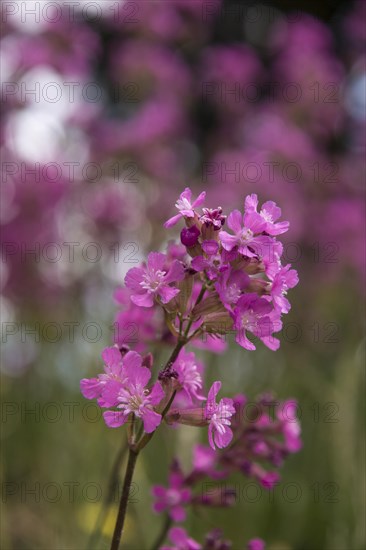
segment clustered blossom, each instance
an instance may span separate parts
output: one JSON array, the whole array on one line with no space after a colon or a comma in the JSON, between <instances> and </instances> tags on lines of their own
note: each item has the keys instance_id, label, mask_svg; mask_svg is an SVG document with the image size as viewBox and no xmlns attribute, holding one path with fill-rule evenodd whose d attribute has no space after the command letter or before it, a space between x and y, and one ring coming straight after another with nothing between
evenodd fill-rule
<instances>
[{"instance_id":1,"label":"clustered blossom","mask_svg":"<svg viewBox=\"0 0 366 550\"><path fill-rule=\"evenodd\" d=\"M231 445L224 444L220 452L201 444L196 445L193 450L192 470L184 475L177 459L173 461L169 478L169 487L155 486L152 491L155 501L153 507L156 513L166 511L176 523L184 522L187 514L184 508L191 505L210 507L228 507L236 504L236 486L231 487L226 481L229 475L236 473L253 478L266 489L272 489L279 481L280 477L277 470L289 454L298 452L301 448L300 425L297 416L297 404L295 400L277 401L270 395L260 396L256 402L248 402L246 396L240 394L228 403L231 418L230 439ZM216 529L207 536L205 544L199 547L203 549L216 548L231 549L231 542L222 539L222 533ZM183 528L175 526L171 531L171 541L176 545L165 548L192 548L184 545L186 533ZM247 550L264 550L265 544L261 538L253 538L247 544ZM217 381L211 389L208 401L214 398L219 388ZM213 483L207 483L203 486L201 481L211 479ZM215 541L216 545L209 546L208 541ZM207 491L202 491L202 487L207 487ZM179 513L174 512L178 505ZM221 485L220 480L226 480Z\"/></svg>"},{"instance_id":2,"label":"clustered blossom","mask_svg":"<svg viewBox=\"0 0 366 550\"><path fill-rule=\"evenodd\" d=\"M232 546L230 541L223 539L221 529L215 529L208 533L205 538L204 544L202 545L193 539L189 537L185 529L180 527L176 527L171 528L168 534L169 539L173 545L166 546L162 546L160 550L230 550ZM250 540L242 550L265 550L265 544L263 540L258 538Z\"/></svg>"},{"instance_id":3,"label":"clustered blossom","mask_svg":"<svg viewBox=\"0 0 366 550\"><path fill-rule=\"evenodd\" d=\"M204 365L192 350L187 350L186 346L206 347L214 351L222 351L222 337L234 331L236 343L248 350L255 350L253 335L274 351L279 348L279 340L272 335L281 329L281 316L291 310L286 292L298 283L297 273L288 265L281 265L282 244L276 237L288 230L288 222L280 221L281 210L273 201L267 201L259 208L257 195L249 195L244 202L244 215L236 209L226 217L220 207L212 209L204 207L205 191L193 200L191 190L187 187L176 202L178 213L164 224L168 229L183 219L186 225L181 232L181 245L169 241L166 253L150 252L145 263L128 271L125 277L125 287L118 289L115 296L122 309L118 314L115 345L103 350L104 372L95 378L81 380L81 391L86 398L93 399L104 409L103 417L108 427L117 428L129 422L129 442L134 444L137 433L152 434L164 419L168 426L186 425L206 429L209 446L198 445L194 451L192 472L185 476L178 461L174 461L170 471L169 486L156 485L153 489L155 513L167 513L172 521L178 523L186 520L186 507L192 504L206 506L231 506L235 501L235 490L218 488L205 495L195 493L195 484L205 476L217 482L236 472L254 478L265 488L272 488L280 478L277 469L289 453L297 452L301 446L299 423L296 418L296 402L285 401L272 418L265 408L271 398L263 397L257 402L258 414L255 418L244 416L246 396L217 398L223 384L217 379L205 392ZM175 525L168 534L173 546L164 548L183 550L228 550L231 543L223 539L221 531L215 530L208 534L203 546L191 539L183 528ZM155 373L153 357L147 348L158 342L175 347L165 366ZM120 330L124 325L137 327L143 341L128 341ZM251 550L262 550L264 546L262 539L252 539L246 547ZM228 231L222 229L226 224Z\"/></svg>"},{"instance_id":4,"label":"clustered blossom","mask_svg":"<svg viewBox=\"0 0 366 550\"><path fill-rule=\"evenodd\" d=\"M129 351L125 355L116 347L105 349L102 355L105 363L105 374L100 374L97 378L81 380L81 390L84 396L89 399L96 398L101 407L115 410L106 410L103 415L107 426L115 428L125 424L129 419L131 413L142 420L145 432L151 434L161 422L161 414L157 413L154 409L160 402L164 396L164 392L160 383L156 382L151 388L146 388L152 374L149 368L142 366L143 359L137 352Z\"/></svg>"},{"instance_id":5,"label":"clustered blossom","mask_svg":"<svg viewBox=\"0 0 366 550\"><path fill-rule=\"evenodd\" d=\"M181 241L186 250L175 257L155 252L150 253L146 265L130 269L124 280L134 306L150 308L162 304L169 313L171 329L178 335L179 326L186 328L189 315L191 324L199 334L218 336L234 332L238 344L248 350L257 349L249 335L256 337L272 350L277 350L281 342L273 335L282 329L281 316L289 312L291 306L286 296L288 291L298 283L297 273L289 264L281 265L283 245L276 237L289 229L288 221L278 221L282 210L272 201L266 201L258 212L258 197L254 194L247 196L244 202L244 215L236 209L226 217L220 207L213 209L203 207L201 213L197 208L205 201L205 192L201 193L197 199L193 200L191 190L187 187L177 200L176 207L179 213L168 220L164 226L171 227L183 218L186 226L181 233ZM193 299L197 286L204 291L198 306ZM226 224L231 232L221 229ZM184 291L184 300L178 295Z\"/></svg>"},{"instance_id":6,"label":"clustered blossom","mask_svg":"<svg viewBox=\"0 0 366 550\"><path fill-rule=\"evenodd\" d=\"M204 204L206 192L193 199L191 190L187 187L176 202L178 213L167 221L165 227L171 227L182 219L187 223L181 234L182 247L170 242L166 253L150 252L146 264L130 269L125 276L125 288L117 291L116 298L126 308L119 312L117 329L125 322L136 326L146 340L152 342L158 337L164 342L173 344L178 341L198 346L203 338L211 349L216 350L218 338L234 331L237 343L248 350L255 350L255 345L249 335L255 336L271 349L279 348L279 340L272 335L281 329L281 316L291 308L285 294L298 283L297 273L289 265L281 266L282 243L276 237L289 229L289 222L279 221L281 210L274 202L267 200L259 210L257 195L246 196L243 215L236 209L226 217L220 207L212 209L202 206L202 212L196 209ZM170 399L172 407L166 416L167 424L180 423L208 428L208 439L212 449L228 447L233 437L231 419L235 412L233 399L223 398L217 403L216 397L221 387L221 381L215 381L205 398L202 366L192 351L188 352L183 347L155 384L148 386L152 373L137 351L130 350L130 344L117 334L116 346L103 351L106 372L93 379L81 381L82 393L89 399L96 398L100 406L109 409L103 413L108 427L118 427L135 417L141 419L146 433L152 433L162 420L161 412ZM145 351L137 339L135 348ZM221 229L226 222L230 233Z\"/></svg>"}]
</instances>

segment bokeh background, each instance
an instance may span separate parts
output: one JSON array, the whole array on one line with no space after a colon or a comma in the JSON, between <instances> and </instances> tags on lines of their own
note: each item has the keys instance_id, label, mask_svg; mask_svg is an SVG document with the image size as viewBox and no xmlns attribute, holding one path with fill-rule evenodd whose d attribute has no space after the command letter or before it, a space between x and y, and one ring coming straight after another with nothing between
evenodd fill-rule
<instances>
[{"instance_id":1,"label":"bokeh background","mask_svg":"<svg viewBox=\"0 0 366 550\"><path fill-rule=\"evenodd\" d=\"M279 399L298 398L303 432L304 448L285 463L280 484L271 499L266 491L246 492L244 479L233 479L241 495L233 508L224 510L198 509L187 519L188 532L199 540L212 527L221 526L238 550L254 535L265 539L270 550L360 550L365 547L365 477L363 323L365 136L365 3L344 1L277 1L163 0L51 2L3 1L1 51L2 95L1 149L2 171L1 231L2 395L2 549L85 549L106 492L108 474L123 439L123 430L107 430L96 406L85 401L79 393L79 379L100 372L100 351L113 341L119 306L113 296L126 271L154 248L163 249L168 239L179 236L175 231L165 232L161 224L172 215L175 199L187 184L195 191L206 190L211 207L242 208L244 195L255 192L263 200L276 200L292 227L286 237L285 256L299 272L301 284L289 296L293 306L281 334L281 349L274 353L260 345L254 354L232 345L223 355L201 353L212 379L222 378L227 396L241 390L251 399L271 389ZM192 445L204 434L188 427L177 431L162 429L145 450L138 465L126 533L128 550L146 550L158 531L160 519L151 512L150 484L166 482L167 465L176 453L189 469ZM114 502L96 549L108 548L117 506ZM124 341L133 344L139 339L138 326L121 327Z\"/></svg>"}]
</instances>

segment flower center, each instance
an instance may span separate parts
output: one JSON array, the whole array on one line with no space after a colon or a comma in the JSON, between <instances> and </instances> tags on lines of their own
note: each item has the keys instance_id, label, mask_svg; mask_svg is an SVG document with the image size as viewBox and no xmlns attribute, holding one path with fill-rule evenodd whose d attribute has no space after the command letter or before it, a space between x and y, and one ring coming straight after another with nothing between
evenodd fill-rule
<instances>
[{"instance_id":1,"label":"flower center","mask_svg":"<svg viewBox=\"0 0 366 550\"><path fill-rule=\"evenodd\" d=\"M179 199L178 199L175 205L178 210L191 210L191 205L187 198L181 198Z\"/></svg>"},{"instance_id":2,"label":"flower center","mask_svg":"<svg viewBox=\"0 0 366 550\"><path fill-rule=\"evenodd\" d=\"M167 500L170 506L174 506L180 503L181 500L179 491L178 491L174 489L168 489L166 494Z\"/></svg>"},{"instance_id":3,"label":"flower center","mask_svg":"<svg viewBox=\"0 0 366 550\"><path fill-rule=\"evenodd\" d=\"M249 229L245 228L241 231L240 236L240 242L243 243L244 243L252 239L253 235L253 232Z\"/></svg>"},{"instance_id":4,"label":"flower center","mask_svg":"<svg viewBox=\"0 0 366 550\"><path fill-rule=\"evenodd\" d=\"M252 309L250 309L241 316L241 322L243 327L252 327L256 326L256 322L252 319L254 318Z\"/></svg>"},{"instance_id":5,"label":"flower center","mask_svg":"<svg viewBox=\"0 0 366 550\"><path fill-rule=\"evenodd\" d=\"M240 297L241 293L240 289L237 284L233 283L235 284L230 285L226 290L226 293L227 301L232 303L236 303Z\"/></svg>"},{"instance_id":6,"label":"flower center","mask_svg":"<svg viewBox=\"0 0 366 550\"><path fill-rule=\"evenodd\" d=\"M151 292L153 292L157 290L161 285L166 274L166 272L165 271L157 270L153 270L149 272L148 272L143 276L143 280L140 284L141 287Z\"/></svg>"}]
</instances>

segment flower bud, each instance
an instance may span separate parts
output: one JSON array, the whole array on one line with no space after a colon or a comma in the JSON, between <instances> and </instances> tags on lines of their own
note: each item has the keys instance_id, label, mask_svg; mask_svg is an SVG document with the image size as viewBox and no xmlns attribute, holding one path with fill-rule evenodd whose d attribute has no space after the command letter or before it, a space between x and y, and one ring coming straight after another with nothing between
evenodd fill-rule
<instances>
[{"instance_id":1,"label":"flower bud","mask_svg":"<svg viewBox=\"0 0 366 550\"><path fill-rule=\"evenodd\" d=\"M208 425L208 421L205 417L203 408L194 408L190 409L171 409L165 417L165 421L169 424L177 423L197 427L204 427Z\"/></svg>"}]
</instances>

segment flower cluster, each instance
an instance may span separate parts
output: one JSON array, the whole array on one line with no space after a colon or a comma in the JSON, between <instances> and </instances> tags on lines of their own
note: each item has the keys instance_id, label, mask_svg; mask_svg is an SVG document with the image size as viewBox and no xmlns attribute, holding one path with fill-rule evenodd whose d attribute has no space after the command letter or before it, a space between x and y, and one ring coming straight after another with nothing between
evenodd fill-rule
<instances>
[{"instance_id":1,"label":"flower cluster","mask_svg":"<svg viewBox=\"0 0 366 550\"><path fill-rule=\"evenodd\" d=\"M288 264L284 266L280 263L283 247L277 236L287 231L289 226L288 222L279 220L282 210L273 202L267 200L259 210L257 196L253 194L245 198L243 215L236 209L226 218L221 208L196 210L205 201L205 192L201 193L197 199L193 200L191 190L187 187L176 202L178 213L166 222L165 227L171 227L183 218L187 226L181 230L181 241L186 250L186 254L181 250L178 258L173 259L172 254L150 253L146 265L129 270L124 282L130 293L130 300L138 307L150 308L156 305L162 305L168 315L171 329L175 336L188 326L195 329L196 336L209 334L217 336L231 332L235 333L237 343L249 350L255 350L255 345L248 334L258 338L273 351L279 348L279 340L272 335L282 329L281 316L289 312L291 306L286 296L288 291L298 283L297 272ZM230 232L222 229L226 222Z\"/></svg>"},{"instance_id":2,"label":"flower cluster","mask_svg":"<svg viewBox=\"0 0 366 550\"><path fill-rule=\"evenodd\" d=\"M207 446L199 444L194 447L192 460L193 468L188 474L184 474L177 459L171 465L168 488L158 485L153 487L152 492L154 499L153 509L157 513L166 512L172 521L179 523L186 520L186 509L188 505L201 506L227 507L235 504L237 497L235 485L231 488L226 479L231 475L237 473L254 479L259 482L264 489L272 489L280 480L278 469L289 454L298 452L301 448L300 425L297 416L297 404L295 400L277 401L270 395L260 396L256 402L248 402L246 396L240 394L233 399L235 414L231 419L232 444L218 452ZM248 548L264 548L264 546L256 546L258 539L253 539Z\"/></svg>"},{"instance_id":3,"label":"flower cluster","mask_svg":"<svg viewBox=\"0 0 366 550\"><path fill-rule=\"evenodd\" d=\"M221 529L215 529L208 533L206 536L203 546L193 539L189 537L185 529L180 527L172 527L169 532L168 535L172 545L161 547L161 550L230 550L232 547L230 541L223 539ZM265 544L263 540L258 538L251 539L243 550L265 550Z\"/></svg>"},{"instance_id":4,"label":"flower cluster","mask_svg":"<svg viewBox=\"0 0 366 550\"><path fill-rule=\"evenodd\" d=\"M130 448L137 455L163 420L170 426L185 425L207 429L209 446L198 445L194 450L193 470L185 476L177 460L171 466L168 488L158 485L153 488L155 513L168 513L170 520L177 523L186 520L186 507L191 504L207 506L229 506L235 502L235 491L229 489L222 493L219 486L207 494L196 494L197 483L208 477L216 482L236 472L252 477L266 488L272 487L279 479L277 469L288 454L298 451L301 445L299 424L294 416L296 402L285 401L272 419L266 408L272 399L265 395L257 403L258 415L245 417L246 398L243 394L234 398L218 397L222 384L218 379L205 392L204 365L187 346L204 347L217 351L222 350L221 337L233 332L237 343L248 350L256 349L250 335L258 338L272 350L279 348L279 340L272 336L281 329L281 318L291 307L285 294L298 283L297 273L288 265L281 265L282 245L277 237L289 229L288 222L280 220L282 210L271 200L259 207L256 194L245 198L243 215L237 209L226 216L220 207L212 209L204 206L205 191L193 201L191 189L186 188L176 202L177 213L164 224L169 229L183 219L186 225L181 231L181 245L169 242L166 253L150 252L145 263L128 271L125 277L125 287L117 290L115 297L123 308L118 314L118 324L135 322L142 338L133 342L133 350L118 333L114 345L103 350L104 372L95 378L81 380L81 391L86 398L93 399L105 410L103 414L106 425L114 429L128 423L128 440ZM169 531L172 548L179 550L225 550L231 547L218 530L209 533L203 546L190 538L179 525ZM148 348L153 348L157 341L163 345L173 345L173 350L165 365L156 372L153 355ZM257 550L265 547L262 539L252 539L246 548Z\"/></svg>"}]
</instances>

